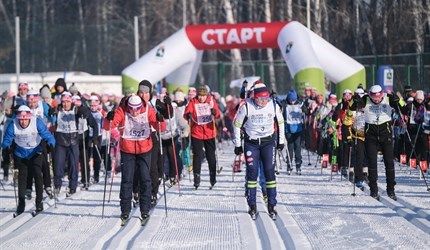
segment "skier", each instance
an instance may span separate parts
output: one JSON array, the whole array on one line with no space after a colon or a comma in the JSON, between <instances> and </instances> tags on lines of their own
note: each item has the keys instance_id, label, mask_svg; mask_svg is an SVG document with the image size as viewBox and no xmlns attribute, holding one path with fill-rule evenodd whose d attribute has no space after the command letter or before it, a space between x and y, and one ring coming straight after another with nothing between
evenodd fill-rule
<instances>
[{"instance_id":1,"label":"skier","mask_svg":"<svg viewBox=\"0 0 430 250\"><path fill-rule=\"evenodd\" d=\"M61 97L61 103L57 108L57 116L55 136L56 140L56 145L54 159L54 168L55 172L54 181L55 188L54 192L59 195L65 170L65 162L68 161L69 173L69 192L65 195L69 196L73 195L76 191L78 180L79 143L78 128L79 118L83 118L87 120L88 124L94 130L94 135L98 135L98 127L88 108L83 106L77 107L72 103L72 96L70 92L64 91ZM92 136L93 144L99 147L98 136Z\"/></svg>"},{"instance_id":2,"label":"skier","mask_svg":"<svg viewBox=\"0 0 430 250\"><path fill-rule=\"evenodd\" d=\"M55 117L50 115L49 112L50 108L48 104L39 99L39 92L33 90L29 90L27 94L27 98L26 102L31 111L33 116L39 117L41 120L47 127L49 129L55 121ZM44 187L45 191L50 198L52 198L51 177L49 164L47 160L47 154L49 153L46 146L46 144L43 140L41 143L42 151L42 167L43 179ZM27 187L26 192L27 199L31 199L31 195L33 182L33 173L30 168L30 170L28 173Z\"/></svg>"},{"instance_id":3,"label":"skier","mask_svg":"<svg viewBox=\"0 0 430 250\"><path fill-rule=\"evenodd\" d=\"M287 165L287 173L290 174L291 172L291 168L290 164L294 155L295 158L296 170L297 175L301 175L301 166L302 162L301 147L301 140L303 124L302 106L303 104L298 100L298 96L295 90L290 90L287 96L285 108L283 112L285 120L285 131L287 143L287 151L288 149L290 159Z\"/></svg>"},{"instance_id":4,"label":"skier","mask_svg":"<svg viewBox=\"0 0 430 250\"><path fill-rule=\"evenodd\" d=\"M412 120L413 119L417 126L416 131L417 129L415 136L413 136L415 139L415 145L412 145L416 154L417 160L421 162L426 161L428 162L428 134L424 131L426 131L426 126L428 126L428 119L425 124L426 115L430 114L426 111L429 111L425 102L424 101L424 92L421 90L417 90L416 93L413 104L416 108L416 112L414 116L409 118ZM411 136L412 137L412 133Z\"/></svg>"},{"instance_id":5,"label":"skier","mask_svg":"<svg viewBox=\"0 0 430 250\"><path fill-rule=\"evenodd\" d=\"M150 175L151 155L151 150L153 143L151 137L151 126L157 128L160 121L161 131L165 130L165 124L162 115L157 115L153 108L149 108L149 104L140 97L134 94L127 99L127 106L125 109L120 105L118 109L109 112L104 123L104 129L108 130L115 127L120 127L121 136L120 143L122 170L120 193L121 219L123 226L130 219L133 179L136 167L138 168L138 172L140 185L140 206L142 225L149 219L149 214L151 199L151 179ZM106 122L110 120L111 126Z\"/></svg>"},{"instance_id":6,"label":"skier","mask_svg":"<svg viewBox=\"0 0 430 250\"><path fill-rule=\"evenodd\" d=\"M385 95L380 85L374 85L370 88L369 95L359 96L358 95L354 96L354 102L350 109L354 111L361 106L364 107L365 130L365 147L369 165L368 168L368 174L370 193L371 197L379 200L377 181L378 177L377 168L377 158L378 146L380 146L384 159L387 187L387 194L391 199L396 200L395 190L394 188L396 183L395 178L395 173L393 155L393 150L391 124L392 108L397 109L405 104L395 95L389 92Z\"/></svg>"},{"instance_id":7,"label":"skier","mask_svg":"<svg viewBox=\"0 0 430 250\"><path fill-rule=\"evenodd\" d=\"M239 155L244 151L245 153L247 169L246 173L247 181L247 186L249 190L248 202L249 208L249 213L254 220L256 217L256 192L258 169L258 162L261 161L263 166L268 197L268 210L269 214L272 218L276 218L276 213L275 209L276 203L276 183L274 167L275 149L283 149L285 140L284 129L284 122L281 111L276 105L274 101L270 103L271 98L268 89L264 83L258 83L254 85L253 98L248 98L242 102L234 121L234 126L235 138L234 142L235 146L235 154ZM242 127L244 131L244 150L242 148L242 144L240 135ZM275 123L278 127L279 135L275 135ZM276 142L275 138L279 139Z\"/></svg>"},{"instance_id":8,"label":"skier","mask_svg":"<svg viewBox=\"0 0 430 250\"><path fill-rule=\"evenodd\" d=\"M211 188L216 184L216 157L215 153L216 147L215 143L216 131L215 123L214 119L218 119L220 116L220 111L213 97L208 94L208 90L205 86L201 86L198 90L197 96L190 100L189 104L186 108L184 114L184 118L190 121L191 138L191 142L193 146L193 161L194 187L197 189L200 185L201 162L203 158L203 152L205 152L206 158L209 166L210 182ZM205 151L202 150L204 146Z\"/></svg>"},{"instance_id":9,"label":"skier","mask_svg":"<svg viewBox=\"0 0 430 250\"><path fill-rule=\"evenodd\" d=\"M102 142L102 133L103 131L102 126L103 122L103 118L107 113L101 109L100 102L98 96L92 95L89 100L90 102L90 110L93 117L97 124L98 128L98 135L94 135L94 131L90 126L89 131L89 137L97 136L98 137L97 141ZM89 144L88 147L92 151L93 161L93 183L99 183L99 178L101 167L101 160L102 155L101 148L97 148L93 145ZM90 168L88 164L88 171L87 176L89 176ZM108 174L109 169L106 169L106 174ZM109 162L104 163L109 165ZM88 162L89 158L87 161Z\"/></svg>"},{"instance_id":10,"label":"skier","mask_svg":"<svg viewBox=\"0 0 430 250\"><path fill-rule=\"evenodd\" d=\"M27 184L27 174L31 168L34 173L35 184L36 190L36 210L34 215L44 210L42 201L43 195L42 164L42 150L41 143L42 139L46 141L52 151L55 145L55 140L53 136L48 130L46 126L41 119L35 116L32 116L30 108L25 105L21 105L18 109L16 118L10 123L5 132L5 136L2 145L3 149L9 152L13 150L13 154L15 167L19 170L18 179L18 195L19 201L15 216L21 214L25 208L25 191Z\"/></svg>"}]
</instances>

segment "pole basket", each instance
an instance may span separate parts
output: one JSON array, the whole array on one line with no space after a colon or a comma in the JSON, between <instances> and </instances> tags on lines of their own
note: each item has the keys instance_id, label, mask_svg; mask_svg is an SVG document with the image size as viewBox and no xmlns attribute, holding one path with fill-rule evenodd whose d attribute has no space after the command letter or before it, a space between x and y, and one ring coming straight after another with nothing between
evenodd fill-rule
<instances>
[{"instance_id":1,"label":"pole basket","mask_svg":"<svg viewBox=\"0 0 430 250\"><path fill-rule=\"evenodd\" d=\"M415 158L411 158L410 161L410 168L416 168L417 166L417 164L415 163L417 163Z\"/></svg>"},{"instance_id":2,"label":"pole basket","mask_svg":"<svg viewBox=\"0 0 430 250\"><path fill-rule=\"evenodd\" d=\"M333 163L332 166L332 170L331 168L332 173L338 172L338 163Z\"/></svg>"},{"instance_id":3,"label":"pole basket","mask_svg":"<svg viewBox=\"0 0 430 250\"><path fill-rule=\"evenodd\" d=\"M407 160L406 162L406 154L401 154L400 157L400 163L402 164L406 164Z\"/></svg>"}]
</instances>

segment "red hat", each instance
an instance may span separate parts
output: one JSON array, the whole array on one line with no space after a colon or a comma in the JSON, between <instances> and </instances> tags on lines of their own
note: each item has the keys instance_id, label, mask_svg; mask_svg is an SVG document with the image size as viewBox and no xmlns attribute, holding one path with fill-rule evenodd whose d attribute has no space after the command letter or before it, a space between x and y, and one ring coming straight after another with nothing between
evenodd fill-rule
<instances>
[{"instance_id":1,"label":"red hat","mask_svg":"<svg viewBox=\"0 0 430 250\"><path fill-rule=\"evenodd\" d=\"M254 95L254 97L258 98L263 97L269 97L270 95L268 90L265 84L260 82L259 82L254 85L254 91L253 89Z\"/></svg>"}]
</instances>

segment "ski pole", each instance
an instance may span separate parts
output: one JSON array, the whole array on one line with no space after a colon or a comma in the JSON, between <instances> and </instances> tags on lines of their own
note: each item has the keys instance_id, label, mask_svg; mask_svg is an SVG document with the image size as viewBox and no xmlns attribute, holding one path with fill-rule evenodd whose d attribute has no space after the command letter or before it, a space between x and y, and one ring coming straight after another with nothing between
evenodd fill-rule
<instances>
[{"instance_id":1,"label":"ski pole","mask_svg":"<svg viewBox=\"0 0 430 250\"><path fill-rule=\"evenodd\" d=\"M105 160L107 161L109 156L110 144L111 129L112 125L112 121L109 121L109 130L108 136L106 141L107 151ZM107 178L107 174L105 174L104 192L103 197L102 214L102 220L104 217L104 210L105 204L106 192ZM96 150L99 156L99 158L103 163L103 160L97 147L96 145ZM106 165L105 166L106 168Z\"/></svg>"},{"instance_id":2,"label":"ski pole","mask_svg":"<svg viewBox=\"0 0 430 250\"><path fill-rule=\"evenodd\" d=\"M159 120L158 122L159 140L160 154L161 159L163 155L162 143L161 138L161 126ZM165 214L167 218L167 201L165 185L165 180L164 176L161 176L163 181L163 189L165 205Z\"/></svg>"},{"instance_id":3,"label":"ski pole","mask_svg":"<svg viewBox=\"0 0 430 250\"><path fill-rule=\"evenodd\" d=\"M215 155L217 168L216 172L219 174L221 173L222 169L222 167L220 167L218 162L217 145L217 138L215 135ZM216 132L216 125L215 116L213 116L213 130L215 134Z\"/></svg>"},{"instance_id":4,"label":"ski pole","mask_svg":"<svg viewBox=\"0 0 430 250\"><path fill-rule=\"evenodd\" d=\"M171 114L169 106L166 103L168 113L170 129L171 139L173 152L175 168L176 169L176 173L178 184L178 190L179 196L181 196L180 183L180 178L181 178L178 167L176 155L176 148L174 139L173 135L173 131ZM160 136L160 140L161 142L161 138Z\"/></svg>"},{"instance_id":5,"label":"ski pole","mask_svg":"<svg viewBox=\"0 0 430 250\"><path fill-rule=\"evenodd\" d=\"M84 182L85 187L83 188L88 189L88 181L87 164L86 156L87 154L86 149L85 132L84 130L82 134L83 138L83 151L84 167L85 183ZM83 116L80 118L83 119Z\"/></svg>"},{"instance_id":6,"label":"ski pole","mask_svg":"<svg viewBox=\"0 0 430 250\"><path fill-rule=\"evenodd\" d=\"M12 170L13 177L12 175L13 181L14 190L14 194L16 205L17 210L18 208L17 192L16 190L16 179L18 174L16 173L20 170L17 171L15 168L13 157L13 154L11 154L10 157L10 166L12 166L12 168L13 172Z\"/></svg>"},{"instance_id":7,"label":"ski pole","mask_svg":"<svg viewBox=\"0 0 430 250\"><path fill-rule=\"evenodd\" d=\"M120 149L119 148L119 143L118 143L115 154L115 165L114 163L113 168L111 174L112 174L111 179L109 195L108 202L109 203L110 201L112 189L114 178L116 171L117 163ZM106 153L108 153L107 151Z\"/></svg>"},{"instance_id":8,"label":"ski pole","mask_svg":"<svg viewBox=\"0 0 430 250\"><path fill-rule=\"evenodd\" d=\"M48 159L47 159L51 170L51 167L53 170L52 157L51 152L50 154L48 151L47 156ZM53 189L54 203L54 208L57 208L56 200L56 196L55 185L53 181L52 183L54 187Z\"/></svg>"}]
</instances>

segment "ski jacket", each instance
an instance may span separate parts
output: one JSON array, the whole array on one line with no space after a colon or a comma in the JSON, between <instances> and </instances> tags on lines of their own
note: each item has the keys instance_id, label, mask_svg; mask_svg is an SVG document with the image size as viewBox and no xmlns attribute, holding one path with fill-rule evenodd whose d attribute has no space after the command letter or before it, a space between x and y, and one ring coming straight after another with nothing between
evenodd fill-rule
<instances>
[{"instance_id":1,"label":"ski jacket","mask_svg":"<svg viewBox=\"0 0 430 250\"><path fill-rule=\"evenodd\" d=\"M142 100L143 104L138 115L135 117L131 116L129 108L127 106L121 105L115 110L115 114L110 127L108 119L104 119L103 124L103 128L107 130L119 127L120 135L120 150L125 153L134 154L141 154L149 152L152 148L151 130L151 126L154 128L158 128L158 122L156 119L156 113L154 109L149 107L147 103ZM159 123L162 132L166 130L166 124L164 121Z\"/></svg>"},{"instance_id":2,"label":"ski jacket","mask_svg":"<svg viewBox=\"0 0 430 250\"><path fill-rule=\"evenodd\" d=\"M191 114L191 136L197 139L204 140L212 139L216 137L217 132L214 123L214 118L216 119L220 118L220 111L216 102L212 96L208 95L206 101L201 104L197 97L191 99L185 110L184 114L184 118L187 119L188 114ZM211 111L212 107L216 112L215 116L211 115Z\"/></svg>"},{"instance_id":3,"label":"ski jacket","mask_svg":"<svg viewBox=\"0 0 430 250\"><path fill-rule=\"evenodd\" d=\"M93 129L95 135L92 140L97 140L98 131L98 127L96 122L92 115L90 110L84 106L77 107L72 104L72 107L70 111L66 111L62 108L62 104L57 107L58 111L57 116L55 135L56 140L59 145L69 147L67 146L78 144L79 142L78 127L79 129L79 119L85 119L90 127Z\"/></svg>"},{"instance_id":4,"label":"ski jacket","mask_svg":"<svg viewBox=\"0 0 430 250\"><path fill-rule=\"evenodd\" d=\"M47 127L41 119L33 116L30 120L30 125L26 128L22 128L20 124L18 119L16 118L9 124L5 132L5 136L2 145L4 149L11 147L13 142L15 148L14 153L17 157L25 159L31 159L35 155L42 152L42 148L40 144L41 140L45 140L53 149L55 146L55 140L52 134L48 131Z\"/></svg>"}]
</instances>

